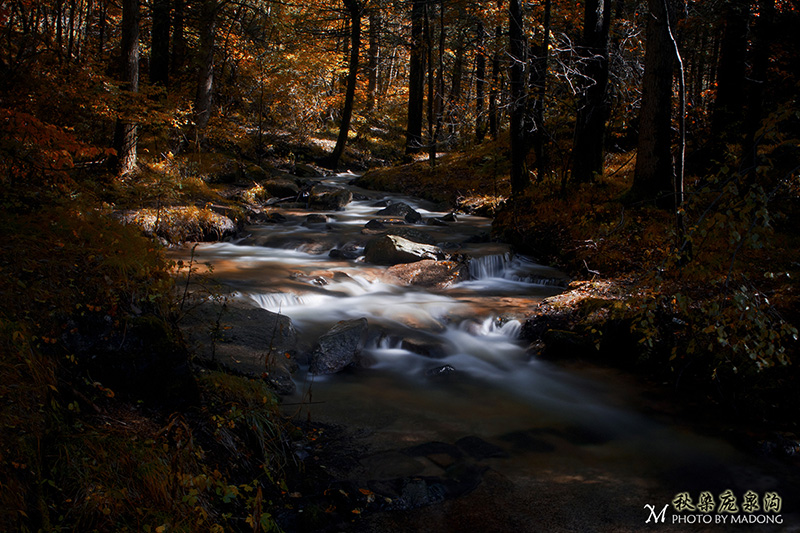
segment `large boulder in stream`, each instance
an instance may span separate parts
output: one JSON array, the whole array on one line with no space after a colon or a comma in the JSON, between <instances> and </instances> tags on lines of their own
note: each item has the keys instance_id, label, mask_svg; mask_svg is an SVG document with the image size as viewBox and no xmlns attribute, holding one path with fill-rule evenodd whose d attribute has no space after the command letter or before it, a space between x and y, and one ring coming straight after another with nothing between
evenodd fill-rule
<instances>
[{"instance_id":1,"label":"large boulder in stream","mask_svg":"<svg viewBox=\"0 0 800 533\"><path fill-rule=\"evenodd\" d=\"M299 186L291 178L274 177L273 177L262 180L260 184L265 193L268 198L286 198L297 197L300 192Z\"/></svg>"},{"instance_id":2,"label":"large boulder in stream","mask_svg":"<svg viewBox=\"0 0 800 533\"><path fill-rule=\"evenodd\" d=\"M309 198L309 203L312 208L334 211L341 210L352 201L353 195L351 191L343 188L326 185L317 184L312 187Z\"/></svg>"},{"instance_id":3,"label":"large boulder in stream","mask_svg":"<svg viewBox=\"0 0 800 533\"><path fill-rule=\"evenodd\" d=\"M368 322L366 318L339 321L326 333L320 338L312 353L309 371L314 374L331 374L336 373L351 365L358 363L368 330Z\"/></svg>"},{"instance_id":4,"label":"large boulder in stream","mask_svg":"<svg viewBox=\"0 0 800 533\"><path fill-rule=\"evenodd\" d=\"M406 222L413 223L420 222L422 218L421 214L408 205L402 202L398 202L390 205L376 213L376 215L384 217L396 217L403 218Z\"/></svg>"},{"instance_id":5,"label":"large boulder in stream","mask_svg":"<svg viewBox=\"0 0 800 533\"><path fill-rule=\"evenodd\" d=\"M406 263L412 263L426 259L439 260L444 259L445 254L439 247L427 244L417 243L395 235L383 235L368 242L365 248L365 260L370 263L382 265L394 265Z\"/></svg>"},{"instance_id":6,"label":"large boulder in stream","mask_svg":"<svg viewBox=\"0 0 800 533\"><path fill-rule=\"evenodd\" d=\"M371 228L369 224L376 221L372 220L360 231L364 235L395 235L414 242L423 244L436 245L437 241L430 234L411 227L401 227L397 226L391 227L384 225L381 227L376 224L371 224Z\"/></svg>"},{"instance_id":7,"label":"large boulder in stream","mask_svg":"<svg viewBox=\"0 0 800 533\"><path fill-rule=\"evenodd\" d=\"M294 358L297 346L297 333L289 317L271 312L239 301L229 301L223 305L207 302L192 310L180 323L183 335L198 360L206 364L219 365L232 371L257 378L263 378L280 394L291 394L295 387L290 374L297 368Z\"/></svg>"},{"instance_id":8,"label":"large boulder in stream","mask_svg":"<svg viewBox=\"0 0 800 533\"><path fill-rule=\"evenodd\" d=\"M417 286L427 288L444 289L458 282L469 279L469 270L467 264L454 261L437 261L429 259L426 259L411 263L399 264L389 267L384 275L384 281L390 283Z\"/></svg>"}]
</instances>

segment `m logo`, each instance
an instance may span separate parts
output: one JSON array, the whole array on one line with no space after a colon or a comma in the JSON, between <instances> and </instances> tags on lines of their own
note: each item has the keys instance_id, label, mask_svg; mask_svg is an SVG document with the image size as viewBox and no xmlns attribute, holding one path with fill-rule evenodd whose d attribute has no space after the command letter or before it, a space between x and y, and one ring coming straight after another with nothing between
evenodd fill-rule
<instances>
[{"instance_id":1,"label":"m logo","mask_svg":"<svg viewBox=\"0 0 800 533\"><path fill-rule=\"evenodd\" d=\"M665 504L660 513L656 514L655 510L655 506L650 504L645 504L643 508L649 509L650 515L646 521L646 523L650 523L651 519L654 519L654 524L659 522L664 523L666 518L666 511L669 505L670 504Z\"/></svg>"}]
</instances>

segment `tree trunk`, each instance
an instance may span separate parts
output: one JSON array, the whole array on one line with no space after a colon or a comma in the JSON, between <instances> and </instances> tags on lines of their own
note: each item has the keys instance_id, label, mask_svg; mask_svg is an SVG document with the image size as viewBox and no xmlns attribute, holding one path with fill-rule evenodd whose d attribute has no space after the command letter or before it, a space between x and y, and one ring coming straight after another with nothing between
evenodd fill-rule
<instances>
[{"instance_id":1,"label":"tree trunk","mask_svg":"<svg viewBox=\"0 0 800 533\"><path fill-rule=\"evenodd\" d=\"M170 72L173 78L177 77L182 71L184 67L187 47L184 33L185 15L185 0L174 0L172 27L173 25L172 38L172 52L170 60Z\"/></svg>"},{"instance_id":2,"label":"tree trunk","mask_svg":"<svg viewBox=\"0 0 800 533\"><path fill-rule=\"evenodd\" d=\"M212 99L214 76L214 42L216 26L216 18L217 4L216 0L204 0L201 7L200 30L200 41L199 45L197 85L194 108L195 130L195 142L199 141L200 133L208 124L212 108Z\"/></svg>"},{"instance_id":3,"label":"tree trunk","mask_svg":"<svg viewBox=\"0 0 800 533\"><path fill-rule=\"evenodd\" d=\"M490 88L489 101L489 132L492 139L496 140L498 136L499 130L498 103L498 98L500 86L500 53L499 49L502 37L502 28L498 25L495 29L495 48L492 60L492 80ZM498 0L498 8L501 7L502 0Z\"/></svg>"},{"instance_id":4,"label":"tree trunk","mask_svg":"<svg viewBox=\"0 0 800 533\"><path fill-rule=\"evenodd\" d=\"M525 86L526 45L523 25L523 14L521 0L511 0L509 4L509 55L512 62L510 73L510 94L511 98L510 111L510 130L511 164L510 175L512 199L521 196L530 183L527 166L528 140L526 129L526 104L527 92Z\"/></svg>"},{"instance_id":5,"label":"tree trunk","mask_svg":"<svg viewBox=\"0 0 800 533\"><path fill-rule=\"evenodd\" d=\"M152 17L151 44L150 73L150 83L167 87L169 83L169 72L170 22L171 0L153 0L151 9Z\"/></svg>"},{"instance_id":6,"label":"tree trunk","mask_svg":"<svg viewBox=\"0 0 800 533\"><path fill-rule=\"evenodd\" d=\"M639 120L639 136L633 185L628 197L634 201L642 200L649 201L655 200L659 206L670 208L674 205L672 199L674 170L671 152L671 106L673 74L675 56L666 21L669 15L670 25L674 27L675 17L673 6L674 0L648 0L649 11L646 34L645 68L642 85L642 101ZM665 7L669 8L669 13L665 12Z\"/></svg>"},{"instance_id":7,"label":"tree trunk","mask_svg":"<svg viewBox=\"0 0 800 533\"><path fill-rule=\"evenodd\" d=\"M547 138L544 118L545 104L547 92L547 82L550 42L551 0L545 0L543 28L543 36L541 48L535 55L532 65L530 80L530 91L535 96L531 115L533 132L531 142L536 159L537 180L541 180L549 172L549 157L546 147Z\"/></svg>"},{"instance_id":8,"label":"tree trunk","mask_svg":"<svg viewBox=\"0 0 800 533\"><path fill-rule=\"evenodd\" d=\"M711 159L719 162L723 161L728 144L740 144L742 140L743 110L745 103L747 32L749 13L749 0L729 0L724 11L724 30L722 36L717 79L717 90L712 117L710 140L711 148L709 155Z\"/></svg>"},{"instance_id":9,"label":"tree trunk","mask_svg":"<svg viewBox=\"0 0 800 533\"><path fill-rule=\"evenodd\" d=\"M425 47L426 55L425 60L428 66L428 99L427 103L428 127L428 155L431 165L436 165L436 141L433 137L434 112L434 107L436 100L436 83L433 78L433 36L431 30L430 4L425 4Z\"/></svg>"},{"instance_id":10,"label":"tree trunk","mask_svg":"<svg viewBox=\"0 0 800 533\"><path fill-rule=\"evenodd\" d=\"M349 14L351 34L350 53L345 98L339 132L336 145L328 161L329 166L335 169L345 148L349 131L354 102L359 61L362 6L358 0L342 0Z\"/></svg>"},{"instance_id":11,"label":"tree trunk","mask_svg":"<svg viewBox=\"0 0 800 533\"><path fill-rule=\"evenodd\" d=\"M582 53L584 64L584 74L590 83L581 96L577 115L572 156L572 179L583 184L592 181L603 173L606 123L610 112L607 100L608 70L608 43L610 23L610 0L586 0L585 7Z\"/></svg>"},{"instance_id":12,"label":"tree trunk","mask_svg":"<svg viewBox=\"0 0 800 533\"><path fill-rule=\"evenodd\" d=\"M419 152L422 145L422 122L424 99L424 57L423 24L426 0L413 0L411 12L411 44L409 70L408 111L405 154L413 154Z\"/></svg>"},{"instance_id":13,"label":"tree trunk","mask_svg":"<svg viewBox=\"0 0 800 533\"><path fill-rule=\"evenodd\" d=\"M770 50L773 38L773 28L775 16L775 0L761 0L759 7L760 14L756 29L756 40L754 46L752 72L750 76L748 90L748 99L749 106L746 113L744 132L743 155L743 167L749 169L754 172L758 164L757 149L759 141L756 136L761 125L763 110L763 93L765 88L770 56Z\"/></svg>"},{"instance_id":14,"label":"tree trunk","mask_svg":"<svg viewBox=\"0 0 800 533\"><path fill-rule=\"evenodd\" d=\"M123 88L131 93L138 93L139 79L139 0L124 0L122 5L123 9L122 18L122 36L121 47L122 51L120 69L122 73ZM137 155L137 126L135 122L118 116L115 127L114 146L117 152L116 161L117 170L123 175L136 169Z\"/></svg>"},{"instance_id":15,"label":"tree trunk","mask_svg":"<svg viewBox=\"0 0 800 533\"><path fill-rule=\"evenodd\" d=\"M464 42L465 38L463 30L458 29L458 37L455 44L455 56L453 64L452 79L450 90L447 100L444 106L447 113L446 118L449 125L449 136L448 143L456 137L457 125L461 108L462 86L465 46ZM444 83L442 83L442 94L444 91Z\"/></svg>"},{"instance_id":16,"label":"tree trunk","mask_svg":"<svg viewBox=\"0 0 800 533\"><path fill-rule=\"evenodd\" d=\"M366 110L371 111L376 108L377 103L378 87L379 55L380 55L379 36L381 20L379 10L375 8L370 11L369 18L369 38L367 85L367 95Z\"/></svg>"},{"instance_id":17,"label":"tree trunk","mask_svg":"<svg viewBox=\"0 0 800 533\"><path fill-rule=\"evenodd\" d=\"M476 98L476 113L475 134L476 142L481 143L485 137L486 133L486 126L484 114L485 86L486 66L485 43L484 39L485 33L484 27L482 22L478 22L476 30L476 44L477 48L476 63L476 78L475 82Z\"/></svg>"}]
</instances>

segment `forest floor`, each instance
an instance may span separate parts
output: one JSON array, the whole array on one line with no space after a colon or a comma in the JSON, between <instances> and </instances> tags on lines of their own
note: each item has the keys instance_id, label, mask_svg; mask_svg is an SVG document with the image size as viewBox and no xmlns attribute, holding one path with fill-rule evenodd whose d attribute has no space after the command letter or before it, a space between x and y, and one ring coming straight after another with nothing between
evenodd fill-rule
<instances>
[{"instance_id":1,"label":"forest floor","mask_svg":"<svg viewBox=\"0 0 800 533\"><path fill-rule=\"evenodd\" d=\"M264 384L202 368L194 384L186 382L185 353L170 324L180 300L168 273L188 266L167 263L161 251L133 227L116 224L119 213L137 212L150 227L148 234L168 244L193 240L214 240L273 214L270 205L253 209L263 192L262 182L314 170L298 160L314 160L315 149L295 146L256 162L212 154L171 157L143 163L138 174L116 181L81 174L50 189L33 184L5 191L0 291L2 347L9 356L0 363L0 396L15 406L2 412L4 460L0 472L7 481L0 504L0 524L100 528L113 524L148 524L153 532L166 522L187 530L201 530L239 518L271 525L275 518L266 510L269 498L291 506L292 496L282 489L283 476L291 473L291 448L319 455L322 462L350 461L355 454L333 429L289 424L279 418L273 396ZM570 353L582 360L632 371L665 392L662 405L681 406L679 415L732 428L746 446L796 462L798 455L798 374L796 332L790 324L800 324L799 266L793 253L799 245L797 196L780 197L771 226L747 233L752 221L731 219L720 201L700 229L689 265L674 260L673 216L650 205L626 205L621 199L630 182L633 165L629 155L610 156L608 178L563 192L560 179L536 183L525 197L509 202L507 154L499 144L487 143L474 151L443 154L433 167L426 161L371 170L358 180L360 186L423 197L463 211L494 217L493 238L512 243L519 252L566 271L573 279L569 290L532 309L524 331L533 351L550 358ZM142 388L131 372L146 340L177 356L157 371L163 379ZM371 495L350 486L354 495L341 509L366 503ZM237 455L240 469L225 468L229 454ZM308 482L327 482L321 469ZM114 370L105 377L99 372L106 361ZM255 480L269 478L263 493ZM259 442L257 453L242 452ZM360 167L357 153L349 163ZM29 405L40 406L33 417Z\"/></svg>"}]
</instances>

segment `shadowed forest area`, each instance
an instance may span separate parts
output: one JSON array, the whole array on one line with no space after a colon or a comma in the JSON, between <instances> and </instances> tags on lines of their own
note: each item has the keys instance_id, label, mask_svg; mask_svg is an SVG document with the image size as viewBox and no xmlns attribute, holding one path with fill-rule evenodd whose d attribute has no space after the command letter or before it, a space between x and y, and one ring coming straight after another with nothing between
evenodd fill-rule
<instances>
[{"instance_id":1,"label":"shadowed forest area","mask_svg":"<svg viewBox=\"0 0 800 533\"><path fill-rule=\"evenodd\" d=\"M425 228L467 216L491 217L491 235L482 236L569 275L562 293L526 308L520 334L531 357L622 369L654 387L679 416L711 427L744 448L796 467L800 458L798 336L800 321L800 112L797 99L800 68L800 4L795 0L495 0L340 0L2 0L0 9L0 267L0 529L11 531L332 531L351 526L382 504L371 488L320 494L313 507L300 497L324 484L325 468L302 461L310 453L336 464L337 430L286 416L279 393L284 385L268 360L262 372L238 372L217 363L216 343L226 332L222 311L204 316L213 340L210 360L197 356L184 329L201 303L228 304L210 268L195 258L194 242L235 242L259 225L280 228L289 206L335 212L355 198L319 181L346 172L359 191L388 191L423 199L454 218L431 217ZM434 258L449 269L464 258L451 252Z\"/></svg>"}]
</instances>

